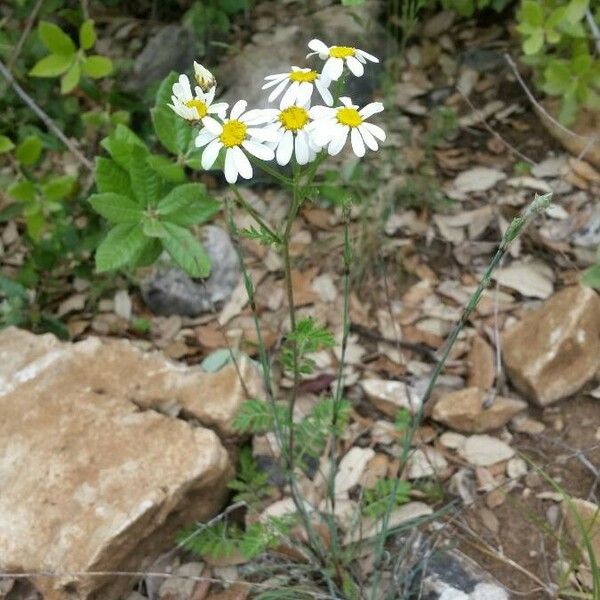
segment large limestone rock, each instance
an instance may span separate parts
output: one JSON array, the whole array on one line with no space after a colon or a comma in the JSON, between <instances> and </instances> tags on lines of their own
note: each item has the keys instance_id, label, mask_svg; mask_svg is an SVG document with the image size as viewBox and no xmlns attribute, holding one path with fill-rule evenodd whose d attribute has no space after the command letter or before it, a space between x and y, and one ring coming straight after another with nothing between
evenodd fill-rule
<instances>
[{"instance_id":1,"label":"large limestone rock","mask_svg":"<svg viewBox=\"0 0 600 600\"><path fill-rule=\"evenodd\" d=\"M76 344L66 344L49 335L37 336L11 327L0 333L0 572L49 572L62 574L53 578L40 576L32 578L46 600L115 600L129 583L126 578L94 577L84 575L89 572L130 571L147 567L160 553L173 546L175 533L184 525L210 518L221 508L232 469L227 452L215 431L152 410L177 405L185 413L215 425L219 433L228 434L234 410L246 396L236 373L227 368L210 376L190 367L175 365L158 354L143 354L127 341L105 342L93 337ZM249 363L238 365L253 386L259 384Z\"/></svg>"},{"instance_id":2,"label":"large limestone rock","mask_svg":"<svg viewBox=\"0 0 600 600\"><path fill-rule=\"evenodd\" d=\"M508 374L515 387L537 404L544 406L573 394L594 377L600 367L600 299L594 289L573 285L556 294L539 308L532 311L503 335L503 355Z\"/></svg>"},{"instance_id":3,"label":"large limestone rock","mask_svg":"<svg viewBox=\"0 0 600 600\"><path fill-rule=\"evenodd\" d=\"M432 412L432 418L456 430L471 433L481 433L502 427L508 423L513 417L527 408L527 404L520 400L499 396L495 397L489 408L484 408L484 402L486 398L486 393L476 387L470 387L446 394L434 405Z\"/></svg>"}]
</instances>

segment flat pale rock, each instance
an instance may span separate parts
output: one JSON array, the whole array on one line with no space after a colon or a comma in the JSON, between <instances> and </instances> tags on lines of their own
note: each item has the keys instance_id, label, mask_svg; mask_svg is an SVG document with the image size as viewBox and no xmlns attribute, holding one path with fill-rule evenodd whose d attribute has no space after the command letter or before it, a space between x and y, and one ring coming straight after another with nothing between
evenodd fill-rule
<instances>
[{"instance_id":1,"label":"flat pale rock","mask_svg":"<svg viewBox=\"0 0 600 600\"><path fill-rule=\"evenodd\" d=\"M374 379L366 379L359 382L369 399L375 407L388 416L395 417L398 413L399 409L406 409L415 414L419 410L421 403L419 396L404 382L394 380Z\"/></svg>"},{"instance_id":2,"label":"flat pale rock","mask_svg":"<svg viewBox=\"0 0 600 600\"><path fill-rule=\"evenodd\" d=\"M423 449L419 448L414 451L408 458L406 466L406 477L410 480L433 476L437 476L448 468L448 464L444 456L432 447L425 446Z\"/></svg>"},{"instance_id":3,"label":"flat pale rock","mask_svg":"<svg viewBox=\"0 0 600 600\"><path fill-rule=\"evenodd\" d=\"M499 396L495 397L490 407L486 409L483 405L486 398L486 393L475 386L446 394L440 398L433 408L431 417L435 420L445 424L455 430L471 433L482 433L503 427L515 416L527 408L527 404L520 400Z\"/></svg>"},{"instance_id":4,"label":"flat pale rock","mask_svg":"<svg viewBox=\"0 0 600 600\"><path fill-rule=\"evenodd\" d=\"M573 286L564 289L554 295L540 307L527 314L514 326L504 333L502 345L504 362L511 381L518 390L538 405L545 406L573 394L594 377L600 366L600 298L593 289L581 286Z\"/></svg>"},{"instance_id":5,"label":"flat pale rock","mask_svg":"<svg viewBox=\"0 0 600 600\"><path fill-rule=\"evenodd\" d=\"M469 436L462 447L459 450L459 454L470 464L476 466L489 466L509 459L514 456L514 450L504 442L497 438L483 434Z\"/></svg>"},{"instance_id":6,"label":"flat pale rock","mask_svg":"<svg viewBox=\"0 0 600 600\"><path fill-rule=\"evenodd\" d=\"M126 398L141 407L171 414L181 411L184 415L197 419L201 424L216 430L222 438L228 438L237 435L232 425L239 408L246 399L263 397L261 377L258 371L246 357L240 358L237 365L231 363L214 373L206 373L199 367L191 367L173 362L159 352L145 353L126 340L105 341L93 336L74 344L59 342L53 335L36 336L23 330L8 328L0 333L0 394L4 394L32 379L69 389L83 386L103 394Z\"/></svg>"},{"instance_id":7,"label":"flat pale rock","mask_svg":"<svg viewBox=\"0 0 600 600\"><path fill-rule=\"evenodd\" d=\"M588 501L577 498L571 498L569 502L563 500L561 507L562 513L565 520L567 530L570 536L577 545L581 551L583 560L589 565L590 563L590 556L583 535L582 528L586 533L597 561L600 556L600 506Z\"/></svg>"}]
</instances>

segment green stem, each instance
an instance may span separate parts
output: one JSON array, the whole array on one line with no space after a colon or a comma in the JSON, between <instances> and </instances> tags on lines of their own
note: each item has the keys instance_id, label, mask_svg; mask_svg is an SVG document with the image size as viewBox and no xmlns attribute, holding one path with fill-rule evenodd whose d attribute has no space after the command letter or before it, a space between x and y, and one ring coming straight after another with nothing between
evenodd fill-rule
<instances>
[{"instance_id":1,"label":"green stem","mask_svg":"<svg viewBox=\"0 0 600 600\"><path fill-rule=\"evenodd\" d=\"M279 243L281 243L281 239L279 237L271 227L266 224L266 223L255 209L244 199L236 185L230 185L231 188L236 196L236 198L239 203L250 215L259 225L262 228L269 233L270 236Z\"/></svg>"},{"instance_id":2,"label":"green stem","mask_svg":"<svg viewBox=\"0 0 600 600\"><path fill-rule=\"evenodd\" d=\"M277 180L285 186L289 188L294 187L294 182L290 179L271 167L266 163L248 154L249 158L253 164L272 177Z\"/></svg>"}]
</instances>

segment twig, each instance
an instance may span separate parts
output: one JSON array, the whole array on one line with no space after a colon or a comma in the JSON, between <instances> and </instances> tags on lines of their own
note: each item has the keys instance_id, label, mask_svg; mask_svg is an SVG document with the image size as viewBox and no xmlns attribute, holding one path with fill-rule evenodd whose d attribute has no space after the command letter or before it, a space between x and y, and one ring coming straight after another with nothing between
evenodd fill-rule
<instances>
[{"instance_id":1,"label":"twig","mask_svg":"<svg viewBox=\"0 0 600 600\"><path fill-rule=\"evenodd\" d=\"M7 69L11 72L16 62L32 26L44 0L38 0L29 14L22 33L12 53L8 62Z\"/></svg>"},{"instance_id":2,"label":"twig","mask_svg":"<svg viewBox=\"0 0 600 600\"><path fill-rule=\"evenodd\" d=\"M91 172L94 168L93 163L86 158L80 151L64 134L56 125L52 120L35 102L23 89L16 81L10 72L0 59L0 73L15 92L36 115L43 121L46 126L74 155L83 166Z\"/></svg>"}]
</instances>

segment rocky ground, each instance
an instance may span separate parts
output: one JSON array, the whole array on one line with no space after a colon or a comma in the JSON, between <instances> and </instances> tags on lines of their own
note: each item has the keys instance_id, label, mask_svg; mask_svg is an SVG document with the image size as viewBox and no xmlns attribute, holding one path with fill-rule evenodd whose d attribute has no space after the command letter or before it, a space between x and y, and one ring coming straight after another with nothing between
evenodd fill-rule
<instances>
[{"instance_id":1,"label":"rocky ground","mask_svg":"<svg viewBox=\"0 0 600 600\"><path fill-rule=\"evenodd\" d=\"M359 38L366 49L386 57L387 78L361 81L356 94L385 101L388 142L360 171L350 156L340 157L340 171L358 200L350 224L355 255L350 303L351 333L344 379L346 396L352 401L351 421L340 443L339 501L351 510L362 493L383 477L400 476L414 483L412 498L394 515L398 521L432 513L452 500L454 508L435 525L450 558L433 567L426 584L427 598L550 598L579 541L561 489L574 498L576 509L589 519L597 509L600 456L600 297L578 283L581 270L591 263L600 240L600 173L592 155L571 155L545 131L503 55L515 46L510 22L459 23L447 12L427 17L405 50L406 64L379 21L371 19L366 29L325 1L310 14L295 3L259 2L241 51L222 59L219 69L228 99L247 96L264 75L301 60L306 41L334 22L324 37L342 42ZM260 378L254 364L243 357L231 364L229 349L255 358L257 338L236 255L222 218L202 233L216 266L208 282L193 282L167 264L140 276L139 286L120 281L116 290L94 302L88 281L70 277L52 309L70 329L72 344L12 329L0 333L0 563L5 571L55 573L30 579L46 599L244 600L248 595L240 560L209 562L176 549L173 535L182 525L209 518L227 506L225 485L235 466L239 444L250 443L256 458L277 460L277 452L267 435L239 441L230 425L242 400L260 395ZM303 208L293 236L294 293L301 312L329 326L340 339L342 217L338 209L310 203ZM407 468L399 472L398 436L392 421L399 407L416 411L441 347L474 289L510 220L538 193L554 192L554 206L514 244L461 335L427 407ZM276 253L245 239L241 245L257 290L256 302L265 343L275 353L287 329L281 260ZM299 417L332 388L339 359L338 348L316 355L317 373L302 382L298 405ZM268 222L278 223L290 199L266 181L242 190L245 198ZM583 559L577 560L566 584L581 594L590 593L590 569ZM23 578L3 579L0 599L37 598ZM1 231L6 257L19 251L19 233L11 222ZM290 502L281 488L260 510L285 512ZM308 500L317 506L325 496L321 485L306 478ZM143 571L134 577L91 576L91 572ZM217 196L225 195L219 179L204 178ZM277 384L282 398L292 383L279 373ZM145 61L155 40L161 31L149 34ZM247 216L235 213L237 226L247 226ZM151 574L164 571L180 577L160 578ZM593 541L600 557L600 530Z\"/></svg>"}]
</instances>

